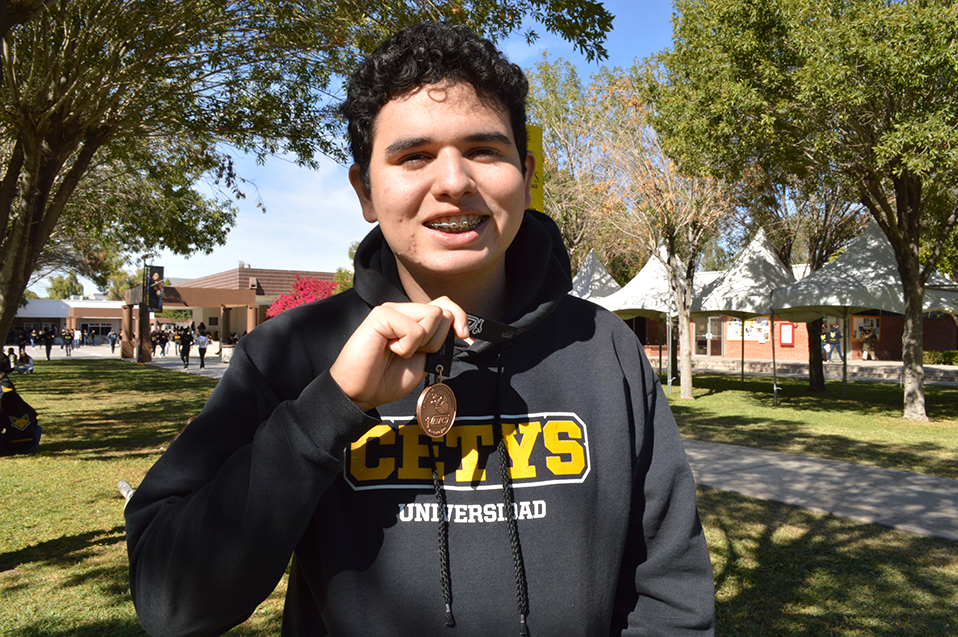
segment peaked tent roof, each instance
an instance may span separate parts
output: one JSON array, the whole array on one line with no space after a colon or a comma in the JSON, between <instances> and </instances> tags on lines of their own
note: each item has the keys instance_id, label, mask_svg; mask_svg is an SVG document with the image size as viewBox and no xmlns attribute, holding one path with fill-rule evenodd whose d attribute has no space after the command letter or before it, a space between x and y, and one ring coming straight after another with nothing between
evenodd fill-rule
<instances>
[{"instance_id":1,"label":"peaked tent roof","mask_svg":"<svg viewBox=\"0 0 958 637\"><path fill-rule=\"evenodd\" d=\"M851 243L842 255L801 280L786 287L774 290L772 300L776 315L788 317L802 311L844 316L865 310L880 310L902 314L904 310L904 300L900 276L891 244L877 223L873 219L859 237ZM924 311L958 311L958 293L942 290L939 286L955 288L953 284L934 272L929 279L923 306Z\"/></svg>"},{"instance_id":2,"label":"peaked tent roof","mask_svg":"<svg viewBox=\"0 0 958 637\"><path fill-rule=\"evenodd\" d=\"M640 316L648 318L659 319L667 315L675 314L675 305L670 287L668 272L662 260L654 254L636 276L617 292L607 297L592 300L599 305L615 313L625 320ZM665 258L664 246L659 252Z\"/></svg>"},{"instance_id":3,"label":"peaked tent roof","mask_svg":"<svg viewBox=\"0 0 958 637\"><path fill-rule=\"evenodd\" d=\"M573 289L569 292L574 296L585 299L593 299L609 296L622 288L608 272L596 254L594 250L590 250L586 260L573 279Z\"/></svg>"},{"instance_id":4,"label":"peaked tent roof","mask_svg":"<svg viewBox=\"0 0 958 637\"><path fill-rule=\"evenodd\" d=\"M642 317L660 320L664 317L677 314L673 294L670 286L669 275L663 261L667 258L665 247L659 247L659 256L653 255L639 273L620 290L606 297L590 299L595 303L613 312L625 320L637 317ZM693 294L693 298L713 281L709 273L696 273Z\"/></svg>"},{"instance_id":5,"label":"peaked tent roof","mask_svg":"<svg viewBox=\"0 0 958 637\"><path fill-rule=\"evenodd\" d=\"M787 286L795 282L792 270L784 265L766 237L764 230L760 229L748 246L735 260L728 270L721 275L719 279L703 291L703 297L693 299L692 315L726 314L741 319L771 314L771 293L774 289Z\"/></svg>"}]
</instances>

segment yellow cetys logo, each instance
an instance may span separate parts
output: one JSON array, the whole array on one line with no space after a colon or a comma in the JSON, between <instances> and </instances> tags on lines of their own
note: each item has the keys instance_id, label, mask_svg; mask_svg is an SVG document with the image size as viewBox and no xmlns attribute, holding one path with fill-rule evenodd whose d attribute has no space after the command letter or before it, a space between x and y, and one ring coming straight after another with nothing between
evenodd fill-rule
<instances>
[{"instance_id":1,"label":"yellow cetys logo","mask_svg":"<svg viewBox=\"0 0 958 637\"><path fill-rule=\"evenodd\" d=\"M29 416L30 415L26 414L20 418L12 417L11 415L10 419L11 425L15 428L22 431L30 424Z\"/></svg>"},{"instance_id":2,"label":"yellow cetys logo","mask_svg":"<svg viewBox=\"0 0 958 637\"><path fill-rule=\"evenodd\" d=\"M347 450L344 474L348 483L356 490L389 488L432 487L432 466L436 467L445 489L458 490L501 489L498 472L490 479L488 467L497 445L496 430L499 426L489 417L460 417L445 437L433 439L424 433L414 418L387 419L370 429ZM514 488L583 482L590 471L590 463L587 426L574 414L536 414L520 417L507 415L501 419L509 461L510 479Z\"/></svg>"}]
</instances>

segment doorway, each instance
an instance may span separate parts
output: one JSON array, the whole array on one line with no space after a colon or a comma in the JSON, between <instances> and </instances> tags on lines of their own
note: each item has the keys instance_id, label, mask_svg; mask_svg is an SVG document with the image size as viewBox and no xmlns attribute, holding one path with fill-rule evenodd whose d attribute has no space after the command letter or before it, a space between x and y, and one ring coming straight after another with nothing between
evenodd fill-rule
<instances>
[{"instance_id":1,"label":"doorway","mask_svg":"<svg viewBox=\"0 0 958 637\"><path fill-rule=\"evenodd\" d=\"M694 319L694 354L698 356L721 357L724 355L722 333L723 321L722 317L714 317L698 318Z\"/></svg>"}]
</instances>

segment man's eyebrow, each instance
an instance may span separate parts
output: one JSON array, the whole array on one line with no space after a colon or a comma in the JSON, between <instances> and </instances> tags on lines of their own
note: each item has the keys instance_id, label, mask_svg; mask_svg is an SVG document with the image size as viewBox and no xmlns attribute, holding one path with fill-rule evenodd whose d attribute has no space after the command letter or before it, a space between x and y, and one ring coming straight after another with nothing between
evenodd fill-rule
<instances>
[{"instance_id":1,"label":"man's eyebrow","mask_svg":"<svg viewBox=\"0 0 958 637\"><path fill-rule=\"evenodd\" d=\"M417 138L403 138L396 141L386 147L385 152L386 156L398 154L403 152L423 146L432 142L431 138L425 137L419 137Z\"/></svg>"},{"instance_id":2,"label":"man's eyebrow","mask_svg":"<svg viewBox=\"0 0 958 637\"><path fill-rule=\"evenodd\" d=\"M485 142L503 145L513 145L513 141L509 137L502 133L498 132L484 132L474 134L467 137L465 141L474 142Z\"/></svg>"},{"instance_id":3,"label":"man's eyebrow","mask_svg":"<svg viewBox=\"0 0 958 637\"><path fill-rule=\"evenodd\" d=\"M386 147L385 152L387 156L398 154L433 143L433 139L429 137L418 137L414 138L403 138L396 141ZM513 141L505 134L498 132L479 132L465 136L465 141L471 143L492 143L507 146L513 145Z\"/></svg>"}]
</instances>

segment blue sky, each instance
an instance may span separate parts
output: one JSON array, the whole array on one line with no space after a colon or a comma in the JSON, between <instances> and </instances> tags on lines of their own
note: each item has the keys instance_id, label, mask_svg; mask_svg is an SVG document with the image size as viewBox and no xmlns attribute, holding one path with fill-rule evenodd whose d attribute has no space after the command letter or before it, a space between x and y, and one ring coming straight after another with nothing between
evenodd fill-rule
<instances>
[{"instance_id":1,"label":"blue sky","mask_svg":"<svg viewBox=\"0 0 958 637\"><path fill-rule=\"evenodd\" d=\"M162 253L155 258L154 264L164 266L167 278L195 278L235 268L241 260L257 268L320 271L332 271L350 264L347 253L351 243L361 240L371 227L362 217L358 203L347 178L347 169L323 158L319 170L304 169L283 158L271 158L261 167L250 158L238 157L236 163L237 173L254 184L266 209L265 213L255 207L258 197L251 191L240 203L236 223L224 245L215 249L211 255L198 254L188 258ZM671 45L671 3L664 0L610 0L603 3L617 18L605 44L610 56L600 65L627 67L637 58L643 58ZM550 59L564 58L576 64L582 76L587 77L601 67L596 63L590 64L567 43L534 25L541 38L530 47L520 35L500 44L510 60L527 69L542 59L543 51L548 51ZM40 296L46 296L45 282L32 287ZM91 281L83 281L86 294L96 291Z\"/></svg>"}]
</instances>

